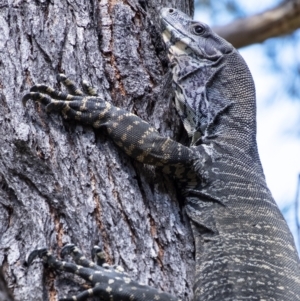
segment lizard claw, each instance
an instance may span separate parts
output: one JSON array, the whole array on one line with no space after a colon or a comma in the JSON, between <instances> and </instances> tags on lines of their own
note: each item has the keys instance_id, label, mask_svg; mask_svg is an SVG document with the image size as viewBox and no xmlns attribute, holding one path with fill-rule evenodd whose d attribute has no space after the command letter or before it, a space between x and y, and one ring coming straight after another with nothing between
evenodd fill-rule
<instances>
[{"instance_id":1,"label":"lizard claw","mask_svg":"<svg viewBox=\"0 0 300 301\"><path fill-rule=\"evenodd\" d=\"M25 94L22 99L22 102L25 107L27 102L30 98L31 99L35 101L39 102L46 106L52 102L51 98L49 96L39 92L32 92Z\"/></svg>"},{"instance_id":2,"label":"lizard claw","mask_svg":"<svg viewBox=\"0 0 300 301\"><path fill-rule=\"evenodd\" d=\"M56 77L57 81L59 81L60 82L66 80L67 78L67 76L63 73L59 73L59 75L58 73Z\"/></svg>"},{"instance_id":3,"label":"lizard claw","mask_svg":"<svg viewBox=\"0 0 300 301\"><path fill-rule=\"evenodd\" d=\"M92 249L91 254L92 259L98 264L96 265L102 266L106 261L106 256L102 249L98 246L94 246Z\"/></svg>"},{"instance_id":4,"label":"lizard claw","mask_svg":"<svg viewBox=\"0 0 300 301\"><path fill-rule=\"evenodd\" d=\"M82 84L83 90L87 95L92 96L98 96L97 89L93 87L85 80L83 80L81 84Z\"/></svg>"},{"instance_id":5,"label":"lizard claw","mask_svg":"<svg viewBox=\"0 0 300 301\"><path fill-rule=\"evenodd\" d=\"M22 99L22 103L24 107L25 107L29 99L30 100L31 99L31 95L32 94L28 93L24 95Z\"/></svg>"},{"instance_id":6,"label":"lizard claw","mask_svg":"<svg viewBox=\"0 0 300 301\"><path fill-rule=\"evenodd\" d=\"M26 261L28 266L30 266L32 262L37 256L41 258L46 254L47 254L48 250L47 248L40 248L42 249L37 249L31 252L28 257L27 261Z\"/></svg>"},{"instance_id":7,"label":"lizard claw","mask_svg":"<svg viewBox=\"0 0 300 301\"><path fill-rule=\"evenodd\" d=\"M67 244L62 248L61 253L61 257L65 257L65 256L70 254L75 248L75 245L73 244Z\"/></svg>"}]
</instances>

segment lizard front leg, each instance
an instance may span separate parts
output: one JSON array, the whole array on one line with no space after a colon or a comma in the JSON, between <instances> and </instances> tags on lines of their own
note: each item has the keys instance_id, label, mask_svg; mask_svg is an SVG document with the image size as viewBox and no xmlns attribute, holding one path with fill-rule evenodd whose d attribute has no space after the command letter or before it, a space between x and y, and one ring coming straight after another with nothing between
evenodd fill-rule
<instances>
[{"instance_id":1,"label":"lizard front leg","mask_svg":"<svg viewBox=\"0 0 300 301\"><path fill-rule=\"evenodd\" d=\"M94 90L85 83L84 88L90 94L86 95L71 81L64 75L59 75L58 80L62 82L68 89L71 94L62 93L44 85L37 85L32 87L30 92L23 97L24 106L30 98L41 103L46 106L47 112L61 112L65 117L79 121L105 131L120 148L127 154L133 158L143 163L162 167L163 172L171 175L183 182L195 183L197 181L193 172L195 162L200 156L192 149L184 146L169 138L162 137L154 128L137 116L127 111L114 106L110 103L97 96Z\"/></svg>"}]
</instances>

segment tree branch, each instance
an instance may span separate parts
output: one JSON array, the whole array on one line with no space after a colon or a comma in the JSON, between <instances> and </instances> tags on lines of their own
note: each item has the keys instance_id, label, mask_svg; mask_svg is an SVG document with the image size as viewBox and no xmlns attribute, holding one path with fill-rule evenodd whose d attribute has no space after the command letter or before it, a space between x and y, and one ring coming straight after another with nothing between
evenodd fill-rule
<instances>
[{"instance_id":1,"label":"tree branch","mask_svg":"<svg viewBox=\"0 0 300 301\"><path fill-rule=\"evenodd\" d=\"M288 34L299 28L300 28L300 0L288 0L281 3L281 4L274 8L259 14L237 20L227 25L213 28L219 35L227 40L234 45L234 47L238 48L252 44L262 42L269 38Z\"/></svg>"}]
</instances>

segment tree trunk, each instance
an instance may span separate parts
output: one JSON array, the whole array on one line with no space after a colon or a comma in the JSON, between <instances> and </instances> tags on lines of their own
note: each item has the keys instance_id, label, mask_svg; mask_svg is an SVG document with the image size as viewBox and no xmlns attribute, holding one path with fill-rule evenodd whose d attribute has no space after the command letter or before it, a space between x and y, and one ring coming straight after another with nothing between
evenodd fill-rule
<instances>
[{"instance_id":1,"label":"tree trunk","mask_svg":"<svg viewBox=\"0 0 300 301\"><path fill-rule=\"evenodd\" d=\"M3 301L13 301L13 298L10 291L9 290L3 274L2 268L0 268L0 300Z\"/></svg>"},{"instance_id":2,"label":"tree trunk","mask_svg":"<svg viewBox=\"0 0 300 301\"><path fill-rule=\"evenodd\" d=\"M190 298L193 275L193 242L186 216L180 205L175 188L171 180L164 177L153 170L128 158L103 134L75 122L66 121L59 115L48 115L42 106L29 102L26 109L22 106L21 99L34 83L44 83L60 89L55 79L57 74L63 72L77 82L86 79L108 100L114 104L135 113L150 123L163 134L178 140L184 135L172 105L172 95L166 57L158 27L158 11L161 6L174 6L188 13L193 14L193 0L152 0L139 3L135 0L110 0L44 1L2 1L0 13L0 224L0 263L15 300L53 300L64 295L75 294L84 289L81 281L65 273L54 273L49 269L45 269L39 260L35 260L30 267L24 266L24 261L34 248L49 247L57 256L63 244L73 242L89 257L91 248L96 244L100 245L107 254L108 262L122 265L132 278L185 298ZM147 4L147 13L143 10Z\"/></svg>"}]
</instances>

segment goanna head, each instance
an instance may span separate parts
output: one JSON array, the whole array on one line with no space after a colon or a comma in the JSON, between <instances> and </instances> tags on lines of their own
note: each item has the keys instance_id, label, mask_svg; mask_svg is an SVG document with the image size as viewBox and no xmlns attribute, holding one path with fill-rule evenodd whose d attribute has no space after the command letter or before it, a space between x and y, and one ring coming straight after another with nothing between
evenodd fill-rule
<instances>
[{"instance_id":1,"label":"goanna head","mask_svg":"<svg viewBox=\"0 0 300 301\"><path fill-rule=\"evenodd\" d=\"M242 66L246 71L248 77L252 79L249 71L245 63L233 46L215 33L204 23L195 21L182 12L172 8L162 8L160 15L162 36L167 48L173 75L173 82L175 86L175 102L176 108L183 122L185 128L194 145L203 136L208 135L206 131L214 122L217 116L234 102L235 95L230 95L239 89L235 86L231 93L230 87L222 87L222 85L231 84L229 81L237 76L229 73L225 75L221 74L229 63L226 57L234 57L233 61L233 65ZM236 69L233 73L240 73Z\"/></svg>"}]
</instances>

